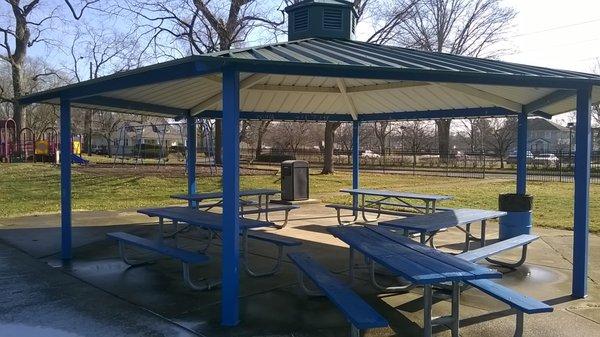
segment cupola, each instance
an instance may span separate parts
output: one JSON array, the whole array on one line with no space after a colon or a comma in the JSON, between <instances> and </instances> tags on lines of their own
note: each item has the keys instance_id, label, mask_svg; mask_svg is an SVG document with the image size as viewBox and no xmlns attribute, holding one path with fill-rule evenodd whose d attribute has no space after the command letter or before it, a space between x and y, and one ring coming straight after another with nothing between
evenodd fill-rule
<instances>
[{"instance_id":1,"label":"cupola","mask_svg":"<svg viewBox=\"0 0 600 337\"><path fill-rule=\"evenodd\" d=\"M305 0L287 7L285 10L288 15L288 41L309 38L327 38L354 39L357 20L357 15L352 2L341 0Z\"/></svg>"}]
</instances>

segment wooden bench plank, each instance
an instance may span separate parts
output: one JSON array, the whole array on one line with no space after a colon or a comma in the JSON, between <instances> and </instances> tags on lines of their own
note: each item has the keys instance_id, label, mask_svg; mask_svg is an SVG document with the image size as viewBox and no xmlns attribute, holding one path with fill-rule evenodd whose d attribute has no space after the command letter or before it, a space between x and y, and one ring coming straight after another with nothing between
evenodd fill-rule
<instances>
[{"instance_id":1,"label":"wooden bench plank","mask_svg":"<svg viewBox=\"0 0 600 337\"><path fill-rule=\"evenodd\" d=\"M538 239L539 237L535 235L530 235L524 234L498 242L476 249L457 255L458 257L467 261L474 262L500 253L511 249L526 245Z\"/></svg>"},{"instance_id":2,"label":"wooden bench plank","mask_svg":"<svg viewBox=\"0 0 600 337\"><path fill-rule=\"evenodd\" d=\"M278 245L291 247L292 246L298 246L302 244L302 242L291 238L260 231L250 230L247 235L250 238L262 241L274 243L274 244Z\"/></svg>"},{"instance_id":3,"label":"wooden bench plank","mask_svg":"<svg viewBox=\"0 0 600 337\"><path fill-rule=\"evenodd\" d=\"M459 259L452 255L447 254L420 244L398 233L392 231L388 228L378 226L368 225L365 227L395 242L402 244L402 246L407 247L427 256L428 257L439 261L446 265L450 265L457 269L473 275L473 279L482 278L490 278L490 273L494 273L494 270L474 264L463 259ZM496 272L495 278L500 278L502 277L501 273Z\"/></svg>"},{"instance_id":4,"label":"wooden bench plank","mask_svg":"<svg viewBox=\"0 0 600 337\"><path fill-rule=\"evenodd\" d=\"M174 247L164 245L158 242L134 235L122 232L113 232L106 235L119 241L123 241L133 246L146 249L181 260L181 261L192 264L203 264L207 263L211 260L208 256L194 252Z\"/></svg>"},{"instance_id":5,"label":"wooden bench plank","mask_svg":"<svg viewBox=\"0 0 600 337\"><path fill-rule=\"evenodd\" d=\"M530 314L549 312L553 311L552 307L536 299L529 297L490 280L467 280L466 283L503 302L525 313Z\"/></svg>"},{"instance_id":6,"label":"wooden bench plank","mask_svg":"<svg viewBox=\"0 0 600 337\"><path fill-rule=\"evenodd\" d=\"M301 271L311 279L315 284L344 314L355 327L361 330L388 326L388 322L359 296L347 286L342 283L328 271L314 261L306 253L291 253L287 255L298 267Z\"/></svg>"}]
</instances>

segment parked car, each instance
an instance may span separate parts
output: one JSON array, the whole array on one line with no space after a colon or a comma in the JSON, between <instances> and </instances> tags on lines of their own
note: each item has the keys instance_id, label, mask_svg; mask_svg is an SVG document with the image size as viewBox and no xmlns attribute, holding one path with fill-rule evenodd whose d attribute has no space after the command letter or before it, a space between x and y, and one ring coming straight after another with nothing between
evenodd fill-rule
<instances>
[{"instance_id":1,"label":"parked car","mask_svg":"<svg viewBox=\"0 0 600 337\"><path fill-rule=\"evenodd\" d=\"M517 151L513 151L507 158L506 162L508 163L506 164L517 164ZM527 151L527 164L529 164L533 163L534 159L534 156L532 152L531 151Z\"/></svg>"},{"instance_id":2,"label":"parked car","mask_svg":"<svg viewBox=\"0 0 600 337\"><path fill-rule=\"evenodd\" d=\"M548 153L544 153L538 155L534 157L533 162L534 164L539 165L551 166L556 165L559 163L559 159L556 155Z\"/></svg>"},{"instance_id":3,"label":"parked car","mask_svg":"<svg viewBox=\"0 0 600 337\"><path fill-rule=\"evenodd\" d=\"M362 154L361 156L364 158L375 159L377 159L381 157L381 155L370 150L365 150Z\"/></svg>"}]
</instances>

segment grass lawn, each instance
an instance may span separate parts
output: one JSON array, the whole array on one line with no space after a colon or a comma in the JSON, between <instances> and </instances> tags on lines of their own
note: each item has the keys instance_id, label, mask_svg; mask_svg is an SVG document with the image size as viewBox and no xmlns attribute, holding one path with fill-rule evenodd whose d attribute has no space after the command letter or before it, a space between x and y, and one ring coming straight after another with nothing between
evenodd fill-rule
<instances>
[{"instance_id":1,"label":"grass lawn","mask_svg":"<svg viewBox=\"0 0 600 337\"><path fill-rule=\"evenodd\" d=\"M169 198L171 194L185 192L186 178L156 175L136 175L133 169L130 174L111 175L97 174L89 168L83 172L74 167L73 176L73 210L119 210L140 207L169 205L179 203ZM12 217L54 212L59 212L59 168L44 164L0 164L0 217ZM361 185L367 187L452 195L455 199L441 204L441 206L496 209L498 193L514 192L514 181L488 179L484 180L438 177L363 173L361 177ZM548 227L568 229L572 227L572 209L573 183L529 182L528 192L535 196L534 207L535 225ZM324 202L350 202L350 197L337 191L341 188L350 187L351 177L349 173L338 173L334 175L311 175L311 197L319 198ZM261 175L259 176L242 176L241 181L242 188L250 188L279 187L279 176ZM591 185L591 228L593 232L600 233L600 185ZM219 190L220 177L198 177L198 189L203 192Z\"/></svg>"}]
</instances>

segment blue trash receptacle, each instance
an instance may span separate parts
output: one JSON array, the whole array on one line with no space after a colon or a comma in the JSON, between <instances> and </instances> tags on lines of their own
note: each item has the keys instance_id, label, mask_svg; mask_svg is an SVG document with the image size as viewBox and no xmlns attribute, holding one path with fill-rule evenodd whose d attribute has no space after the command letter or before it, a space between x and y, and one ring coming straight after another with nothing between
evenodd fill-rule
<instances>
[{"instance_id":1,"label":"blue trash receptacle","mask_svg":"<svg viewBox=\"0 0 600 337\"><path fill-rule=\"evenodd\" d=\"M499 210L507 213L507 215L500 218L499 223L499 236L500 240L508 239L519 235L531 233L532 223L532 213L533 197L529 195L509 194L501 194L499 197Z\"/></svg>"}]
</instances>

